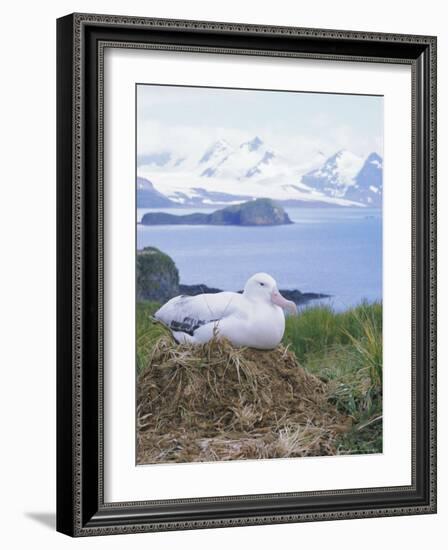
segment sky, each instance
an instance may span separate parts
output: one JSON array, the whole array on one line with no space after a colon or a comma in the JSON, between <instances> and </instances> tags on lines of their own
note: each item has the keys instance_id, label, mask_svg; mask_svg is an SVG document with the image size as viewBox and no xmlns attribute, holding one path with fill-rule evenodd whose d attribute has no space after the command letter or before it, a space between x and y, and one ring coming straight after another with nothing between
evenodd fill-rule
<instances>
[{"instance_id":1,"label":"sky","mask_svg":"<svg viewBox=\"0 0 448 550\"><path fill-rule=\"evenodd\" d=\"M360 156L365 156L374 151L383 155L383 97L373 96L254 90L153 85L139 84L137 88L137 157L166 151L175 152L179 155L201 155L216 139L224 139L236 145L258 136L272 148L301 162L318 151L330 156L340 149L347 149Z\"/></svg>"}]
</instances>

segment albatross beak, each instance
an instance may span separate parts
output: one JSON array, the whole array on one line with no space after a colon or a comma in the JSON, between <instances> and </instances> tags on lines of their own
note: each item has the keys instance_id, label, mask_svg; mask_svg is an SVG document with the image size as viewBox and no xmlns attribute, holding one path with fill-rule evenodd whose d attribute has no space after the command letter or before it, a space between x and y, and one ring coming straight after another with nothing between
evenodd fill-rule
<instances>
[{"instance_id":1,"label":"albatross beak","mask_svg":"<svg viewBox=\"0 0 448 550\"><path fill-rule=\"evenodd\" d=\"M281 308L289 310L292 314L297 314L297 307L295 303L291 301L286 299L282 296L278 290L274 290L271 295L271 299L273 303L281 307Z\"/></svg>"}]
</instances>

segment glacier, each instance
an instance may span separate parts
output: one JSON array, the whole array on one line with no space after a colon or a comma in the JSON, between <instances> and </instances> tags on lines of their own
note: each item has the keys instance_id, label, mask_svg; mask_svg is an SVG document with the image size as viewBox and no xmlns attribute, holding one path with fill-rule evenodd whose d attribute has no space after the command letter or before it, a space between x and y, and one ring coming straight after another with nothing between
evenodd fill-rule
<instances>
[{"instance_id":1,"label":"glacier","mask_svg":"<svg viewBox=\"0 0 448 550\"><path fill-rule=\"evenodd\" d=\"M137 175L145 190L140 192L137 186L137 202L139 207L149 207L151 193L155 199L154 209L163 205L163 197L169 201L165 206L197 206L226 205L264 197L273 199L281 203L313 206L382 207L383 159L378 153L372 152L363 157L345 149L340 150L327 157L319 150L306 164L300 164L266 144L258 135L250 140L234 145L223 139L217 140L204 150L188 158L176 155L175 151L166 150L150 152L138 159ZM139 201L144 199L145 205Z\"/></svg>"}]
</instances>

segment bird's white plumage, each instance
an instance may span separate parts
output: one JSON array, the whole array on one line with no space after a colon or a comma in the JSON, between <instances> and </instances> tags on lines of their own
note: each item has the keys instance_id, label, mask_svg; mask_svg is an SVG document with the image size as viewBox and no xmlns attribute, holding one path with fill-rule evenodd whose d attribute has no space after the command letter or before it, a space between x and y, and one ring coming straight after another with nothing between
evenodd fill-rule
<instances>
[{"instance_id":1,"label":"bird's white plumage","mask_svg":"<svg viewBox=\"0 0 448 550\"><path fill-rule=\"evenodd\" d=\"M271 349L277 346L283 337L286 321L281 307L295 309L295 305L282 297L279 292L275 280L270 276L264 273L258 273L249 279L242 294L231 292L224 292L213 294L203 294L195 296L179 296L170 300L155 313L155 318L167 325L171 329L176 340L182 343L187 342L201 344L209 341L213 336L226 338L234 345L240 347L244 346L262 349Z\"/></svg>"}]
</instances>

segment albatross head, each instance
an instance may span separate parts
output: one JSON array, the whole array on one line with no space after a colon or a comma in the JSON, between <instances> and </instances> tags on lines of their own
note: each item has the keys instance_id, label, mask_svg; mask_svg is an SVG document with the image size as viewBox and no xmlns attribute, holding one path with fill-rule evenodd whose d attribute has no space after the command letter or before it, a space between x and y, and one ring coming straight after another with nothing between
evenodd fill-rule
<instances>
[{"instance_id":1,"label":"albatross head","mask_svg":"<svg viewBox=\"0 0 448 550\"><path fill-rule=\"evenodd\" d=\"M288 310L292 313L297 314L297 308L295 303L284 298L279 292L276 281L269 275L265 273L258 273L249 278L244 288L244 295L250 299L262 301L276 305Z\"/></svg>"}]
</instances>

